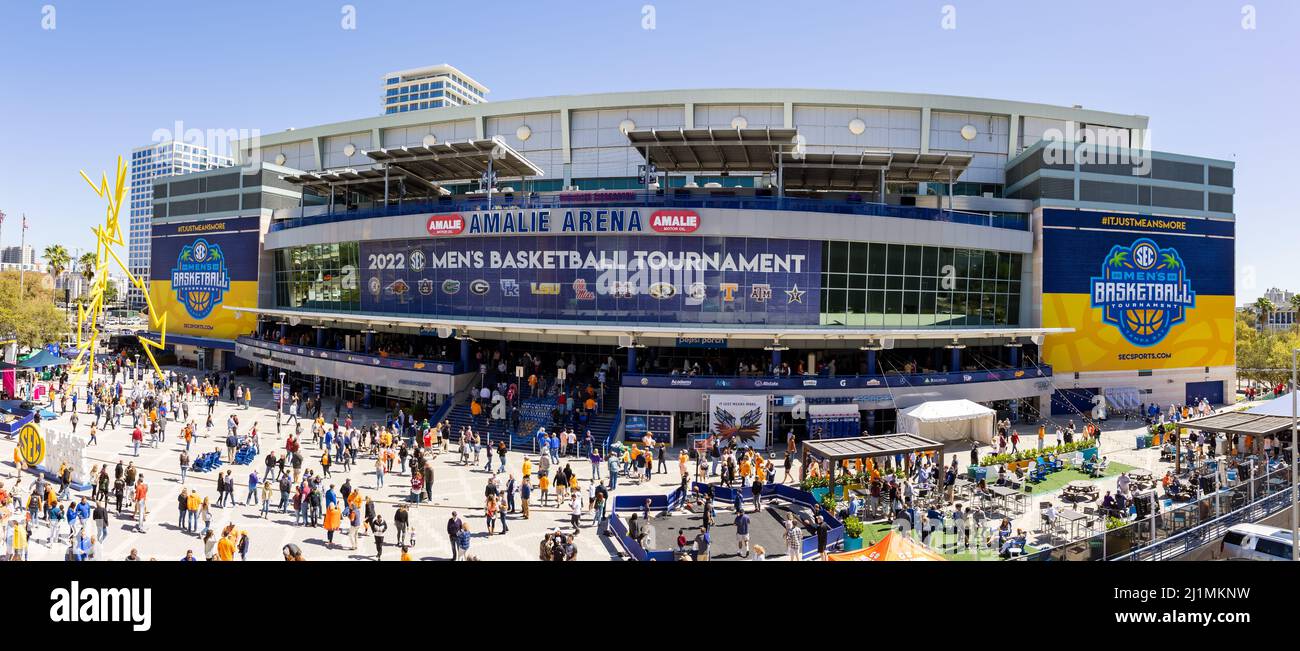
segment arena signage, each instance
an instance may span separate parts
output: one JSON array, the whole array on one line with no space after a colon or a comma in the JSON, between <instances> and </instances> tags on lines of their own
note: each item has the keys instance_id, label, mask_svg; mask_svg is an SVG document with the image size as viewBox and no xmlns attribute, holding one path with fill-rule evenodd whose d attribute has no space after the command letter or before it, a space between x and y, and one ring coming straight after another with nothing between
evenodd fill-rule
<instances>
[{"instance_id":1,"label":"arena signage","mask_svg":"<svg viewBox=\"0 0 1300 651\"><path fill-rule=\"evenodd\" d=\"M447 214L439 215L435 214L430 216L426 222L426 229L430 236L441 236L458 235L464 231L465 227L465 219L459 214Z\"/></svg>"},{"instance_id":2,"label":"arena signage","mask_svg":"<svg viewBox=\"0 0 1300 651\"><path fill-rule=\"evenodd\" d=\"M1185 268L1177 250L1173 248L1161 248L1152 239L1142 238L1127 246L1114 246L1101 265L1101 275L1092 278L1091 307L1102 308L1103 321L1119 330L1126 340L1137 346L1152 346L1163 340L1173 326L1183 322L1188 309L1195 307L1195 295L1185 274Z\"/></svg>"},{"instance_id":3,"label":"arena signage","mask_svg":"<svg viewBox=\"0 0 1300 651\"><path fill-rule=\"evenodd\" d=\"M223 299L225 294L230 288L230 280L222 248L218 245L208 243L203 237L182 248L177 260L177 266L171 270L171 287L176 297L191 317L200 320L206 318Z\"/></svg>"},{"instance_id":4,"label":"arena signage","mask_svg":"<svg viewBox=\"0 0 1300 651\"><path fill-rule=\"evenodd\" d=\"M661 210L651 214L651 226L654 231L662 233L690 233L696 231L700 225L700 217L694 210Z\"/></svg>"}]
</instances>

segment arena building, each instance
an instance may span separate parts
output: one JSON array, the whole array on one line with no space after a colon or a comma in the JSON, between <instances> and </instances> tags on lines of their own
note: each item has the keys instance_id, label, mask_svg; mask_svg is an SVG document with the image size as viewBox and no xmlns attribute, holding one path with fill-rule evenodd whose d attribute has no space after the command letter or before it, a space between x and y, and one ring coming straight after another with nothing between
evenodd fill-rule
<instances>
[{"instance_id":1,"label":"arena building","mask_svg":"<svg viewBox=\"0 0 1300 651\"><path fill-rule=\"evenodd\" d=\"M167 303L178 357L217 359L334 399L412 404L436 418L469 419L465 396L482 387L518 387L483 407L495 427L526 433L549 423L558 394L596 397L580 423L598 437L652 433L677 440L709 429L752 438L892 432L899 410L930 400L970 399L1024 423L1046 415L1088 412L1100 401L1126 411L1144 403L1222 402L1233 378L1233 162L1146 150L1147 118L1085 109L952 96L801 89L720 89L601 94L503 101L380 116L271 134L239 146L243 168L157 180L153 234L177 246L152 246L154 302ZM242 180L232 183L178 185L233 172Z\"/></svg>"}]
</instances>

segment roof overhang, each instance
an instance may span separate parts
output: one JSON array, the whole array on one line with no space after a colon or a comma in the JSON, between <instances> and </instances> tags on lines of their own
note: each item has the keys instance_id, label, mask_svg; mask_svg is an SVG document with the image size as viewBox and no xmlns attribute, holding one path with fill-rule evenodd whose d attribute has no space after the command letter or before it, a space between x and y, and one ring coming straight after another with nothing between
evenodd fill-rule
<instances>
[{"instance_id":1,"label":"roof overhang","mask_svg":"<svg viewBox=\"0 0 1300 651\"><path fill-rule=\"evenodd\" d=\"M687 173L708 172L771 172L777 169L777 156L782 152L795 150L797 130L792 128L767 128L741 129L705 128L701 129L662 129L630 131L626 134L630 146L638 150L658 171Z\"/></svg>"},{"instance_id":2,"label":"roof overhang","mask_svg":"<svg viewBox=\"0 0 1300 651\"><path fill-rule=\"evenodd\" d=\"M1256 436L1275 435L1292 429L1292 421L1290 417L1284 416L1251 414L1244 412L1228 412L1177 422L1178 429L1191 429L1217 433Z\"/></svg>"},{"instance_id":3,"label":"roof overhang","mask_svg":"<svg viewBox=\"0 0 1300 651\"><path fill-rule=\"evenodd\" d=\"M885 435L809 440L802 443L804 452L820 459L836 461L854 459L861 459L935 450L943 450L945 446L942 442L934 441L914 434L903 433Z\"/></svg>"},{"instance_id":4,"label":"roof overhang","mask_svg":"<svg viewBox=\"0 0 1300 651\"><path fill-rule=\"evenodd\" d=\"M323 195L327 195L338 189L362 194L372 198L384 198L386 188L392 188L394 194L401 183L405 195L448 195L449 191L416 175L403 171L376 169L355 170L351 168L313 173L308 172L281 177L286 181Z\"/></svg>"},{"instance_id":5,"label":"roof overhang","mask_svg":"<svg viewBox=\"0 0 1300 651\"><path fill-rule=\"evenodd\" d=\"M780 161L785 189L807 190L878 191L882 175L885 183L926 182L954 182L969 166L973 158L972 154L952 153L927 153L900 151L863 151L859 153L810 153L782 152Z\"/></svg>"},{"instance_id":6,"label":"roof overhang","mask_svg":"<svg viewBox=\"0 0 1300 651\"><path fill-rule=\"evenodd\" d=\"M418 177L432 183L443 183L478 180L491 167L498 178L523 178L543 175L543 170L499 137L463 141L438 143L431 146L413 146L369 151L365 154L377 163Z\"/></svg>"},{"instance_id":7,"label":"roof overhang","mask_svg":"<svg viewBox=\"0 0 1300 651\"><path fill-rule=\"evenodd\" d=\"M384 326L427 329L439 327L449 327L465 333L487 335L518 334L585 337L616 337L621 336L671 338L681 337L720 338L732 341L836 341L855 347L867 342L934 341L1041 338L1046 335L1073 332L1072 328L983 328L890 330L886 329L783 327L770 326L748 327L731 324L701 324L697 326L627 325L603 325L596 323L571 323L515 321L511 322L486 320L331 312L307 312L283 309L238 307L223 305L225 309L288 321L293 324L352 324L368 328Z\"/></svg>"}]
</instances>

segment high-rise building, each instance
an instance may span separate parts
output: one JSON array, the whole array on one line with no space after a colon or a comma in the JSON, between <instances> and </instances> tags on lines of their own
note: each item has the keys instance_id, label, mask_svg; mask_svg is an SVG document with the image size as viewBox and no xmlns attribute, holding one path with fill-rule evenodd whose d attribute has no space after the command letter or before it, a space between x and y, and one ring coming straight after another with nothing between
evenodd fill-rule
<instances>
[{"instance_id":1,"label":"high-rise building","mask_svg":"<svg viewBox=\"0 0 1300 651\"><path fill-rule=\"evenodd\" d=\"M21 246L7 246L0 250L0 262L7 264L34 266L37 262L35 251L33 245L23 245Z\"/></svg>"},{"instance_id":2,"label":"high-rise building","mask_svg":"<svg viewBox=\"0 0 1300 651\"><path fill-rule=\"evenodd\" d=\"M207 147L174 140L169 140L137 148L132 151L130 169L130 192L128 244L129 248L127 264L132 274L141 279L147 279L149 274L151 224L152 218L153 179L232 165L232 158L211 153ZM132 284L128 289L126 300L129 309L141 309L144 305L144 295Z\"/></svg>"},{"instance_id":3,"label":"high-rise building","mask_svg":"<svg viewBox=\"0 0 1300 651\"><path fill-rule=\"evenodd\" d=\"M412 69L387 73L384 78L382 103L386 114L405 112L448 106L459 106L483 103L487 101L484 97L490 90L456 68L447 64Z\"/></svg>"}]
</instances>

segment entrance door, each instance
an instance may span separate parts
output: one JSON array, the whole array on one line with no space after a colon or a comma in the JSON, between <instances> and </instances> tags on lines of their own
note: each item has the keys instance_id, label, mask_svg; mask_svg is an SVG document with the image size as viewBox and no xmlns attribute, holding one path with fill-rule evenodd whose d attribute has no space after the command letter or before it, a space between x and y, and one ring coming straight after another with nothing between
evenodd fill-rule
<instances>
[{"instance_id":1,"label":"entrance door","mask_svg":"<svg viewBox=\"0 0 1300 651\"><path fill-rule=\"evenodd\" d=\"M1185 400L1184 404L1193 406L1198 403L1201 399L1207 399L1211 405L1223 404L1223 381L1206 381L1204 382L1190 382L1185 385Z\"/></svg>"}]
</instances>

